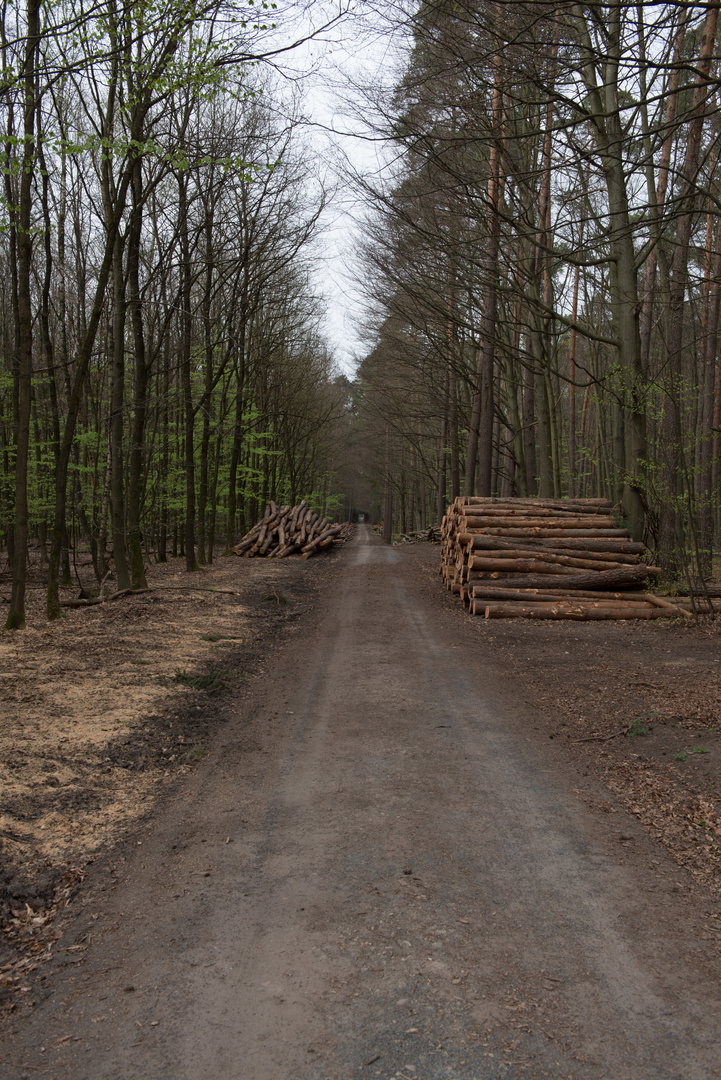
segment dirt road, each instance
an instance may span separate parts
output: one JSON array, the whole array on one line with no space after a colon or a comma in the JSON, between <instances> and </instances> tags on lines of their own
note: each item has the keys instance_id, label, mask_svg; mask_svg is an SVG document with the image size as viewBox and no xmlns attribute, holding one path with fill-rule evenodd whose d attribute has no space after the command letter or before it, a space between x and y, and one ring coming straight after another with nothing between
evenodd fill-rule
<instances>
[{"instance_id":1,"label":"dirt road","mask_svg":"<svg viewBox=\"0 0 721 1080\"><path fill-rule=\"evenodd\" d=\"M719 964L701 948L686 900L673 891L679 872L631 818L590 814L580 794L595 784L552 757L493 679L504 656L479 654L479 640L451 620L435 621L404 569L403 555L362 531L339 565L335 589L318 611L316 625L294 633L276 656L272 678L262 679L206 760L118 866L117 884L97 874L46 982L51 992L2 1050L4 1076L89 1080L343 1080L355 1076L436 1080L552 1077L704 1080L721 1074ZM636 859L628 864L619 839L626 832L635 838Z\"/></svg>"}]
</instances>

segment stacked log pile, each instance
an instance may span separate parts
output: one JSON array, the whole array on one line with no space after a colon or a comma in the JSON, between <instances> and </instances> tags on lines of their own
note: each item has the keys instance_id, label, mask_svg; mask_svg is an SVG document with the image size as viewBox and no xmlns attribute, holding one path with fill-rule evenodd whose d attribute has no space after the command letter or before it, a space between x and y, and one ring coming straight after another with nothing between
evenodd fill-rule
<instances>
[{"instance_id":1,"label":"stacked log pile","mask_svg":"<svg viewBox=\"0 0 721 1080\"><path fill-rule=\"evenodd\" d=\"M352 534L352 527L335 524L311 510L304 500L296 506L278 506L272 501L268 504L264 516L238 543L233 549L234 554L248 558L260 556L282 558L295 553L301 553L303 559L311 558L319 552L344 543Z\"/></svg>"},{"instance_id":2,"label":"stacked log pile","mask_svg":"<svg viewBox=\"0 0 721 1080\"><path fill-rule=\"evenodd\" d=\"M552 499L459 497L448 510L442 524L441 573L448 589L461 597L471 613L489 618L586 619L647 619L688 614L680 606L641 589L661 571L645 562L646 548L620 526L613 504L603 499L556 500Z\"/></svg>"}]
</instances>

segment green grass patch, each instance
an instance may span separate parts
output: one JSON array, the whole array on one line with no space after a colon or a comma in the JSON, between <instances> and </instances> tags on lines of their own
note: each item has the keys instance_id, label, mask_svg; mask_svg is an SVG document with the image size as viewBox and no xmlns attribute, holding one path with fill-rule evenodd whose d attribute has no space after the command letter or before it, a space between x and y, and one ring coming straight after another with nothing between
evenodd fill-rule
<instances>
[{"instance_id":1,"label":"green grass patch","mask_svg":"<svg viewBox=\"0 0 721 1080\"><path fill-rule=\"evenodd\" d=\"M682 751L681 753L674 755L675 760L684 761L691 755L696 754L708 754L710 750L700 747L694 747L694 748Z\"/></svg>"},{"instance_id":2,"label":"green grass patch","mask_svg":"<svg viewBox=\"0 0 721 1080\"><path fill-rule=\"evenodd\" d=\"M209 755L209 751L207 747L201 745L197 745L188 749L181 759L187 763L194 763Z\"/></svg>"},{"instance_id":3,"label":"green grass patch","mask_svg":"<svg viewBox=\"0 0 721 1080\"><path fill-rule=\"evenodd\" d=\"M174 676L175 681L192 689L212 693L228 688L230 672L226 669L219 668L205 674L197 675L190 673L185 670L177 669Z\"/></svg>"}]
</instances>

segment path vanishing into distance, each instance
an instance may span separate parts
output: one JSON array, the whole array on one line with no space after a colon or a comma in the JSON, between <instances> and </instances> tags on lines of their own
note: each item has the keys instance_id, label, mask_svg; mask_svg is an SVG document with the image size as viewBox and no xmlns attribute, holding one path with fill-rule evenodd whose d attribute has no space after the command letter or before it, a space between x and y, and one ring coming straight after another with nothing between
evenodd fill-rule
<instances>
[{"instance_id":1,"label":"path vanishing into distance","mask_svg":"<svg viewBox=\"0 0 721 1080\"><path fill-rule=\"evenodd\" d=\"M721 985L700 962L682 896L647 889L648 857L667 858L630 817L592 813L578 795L578 770L553 760L522 714L496 682L505 657L484 654L478 636L434 610L398 550L387 547L362 527L329 576L329 592L278 651L213 745L213 752L162 806L127 856L116 884L93 869L63 953L47 977L52 991L1 1050L5 1080L41 1077L73 1080L348 1080L352 1077L463 1080L548 1077L706 1080L721 1075ZM618 840L619 827L634 831L637 859L629 863ZM70 943L76 937L89 946L75 964Z\"/></svg>"}]
</instances>

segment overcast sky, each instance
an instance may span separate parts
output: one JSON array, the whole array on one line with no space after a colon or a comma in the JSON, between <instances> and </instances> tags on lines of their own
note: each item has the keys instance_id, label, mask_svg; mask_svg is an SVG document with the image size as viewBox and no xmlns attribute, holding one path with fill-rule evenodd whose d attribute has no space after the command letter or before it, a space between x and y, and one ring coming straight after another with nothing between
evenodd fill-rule
<instances>
[{"instance_id":1,"label":"overcast sky","mask_svg":"<svg viewBox=\"0 0 721 1080\"><path fill-rule=\"evenodd\" d=\"M302 94L302 110L312 123L307 136L319 158L330 163L333 173L344 156L363 174L378 173L384 159L384 147L369 139L361 121L353 118L344 102L349 96L349 82L365 81L389 83L398 69L402 40L390 39L375 9L361 1L332 28L280 59L279 66L289 86L297 78ZM362 338L363 306L355 250L363 207L347 184L341 185L325 216L323 232L318 246L318 270L314 285L326 301L325 334L340 366L349 375L353 374L355 363L368 349ZM309 5L305 27L322 23L322 13L332 9L318 0Z\"/></svg>"}]
</instances>

